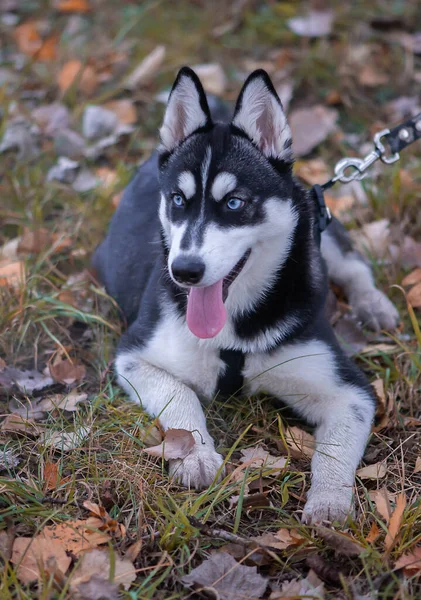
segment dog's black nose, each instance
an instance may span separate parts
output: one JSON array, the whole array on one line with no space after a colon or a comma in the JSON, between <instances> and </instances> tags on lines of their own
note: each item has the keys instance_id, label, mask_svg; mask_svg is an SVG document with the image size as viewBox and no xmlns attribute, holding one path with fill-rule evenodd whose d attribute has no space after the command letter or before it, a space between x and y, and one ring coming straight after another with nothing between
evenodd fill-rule
<instances>
[{"instance_id":1,"label":"dog's black nose","mask_svg":"<svg viewBox=\"0 0 421 600\"><path fill-rule=\"evenodd\" d=\"M205 269L205 264L199 259L192 257L188 257L178 256L173 262L171 268L174 279L180 283L191 285L199 283L204 275Z\"/></svg>"}]
</instances>

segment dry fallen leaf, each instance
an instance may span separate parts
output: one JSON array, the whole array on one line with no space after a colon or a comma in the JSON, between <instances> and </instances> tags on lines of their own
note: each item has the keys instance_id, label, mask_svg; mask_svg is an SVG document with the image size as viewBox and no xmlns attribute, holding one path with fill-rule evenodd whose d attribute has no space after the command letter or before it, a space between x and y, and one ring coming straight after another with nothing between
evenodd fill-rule
<instances>
[{"instance_id":1,"label":"dry fallen leaf","mask_svg":"<svg viewBox=\"0 0 421 600\"><path fill-rule=\"evenodd\" d=\"M99 83L97 74L93 66L88 64L84 67L81 61L77 60L71 60L64 64L58 76L57 82L62 93L63 93L77 81L79 89L88 96L91 96L96 90Z\"/></svg>"},{"instance_id":2,"label":"dry fallen leaf","mask_svg":"<svg viewBox=\"0 0 421 600\"><path fill-rule=\"evenodd\" d=\"M45 432L42 438L43 444L47 447L52 447L63 452L73 450L81 447L90 432L90 427L86 426L87 427L80 427L74 431L70 432L63 432L57 431L53 432L49 431Z\"/></svg>"},{"instance_id":3,"label":"dry fallen leaf","mask_svg":"<svg viewBox=\"0 0 421 600\"><path fill-rule=\"evenodd\" d=\"M334 12L331 10L310 10L306 16L292 18L287 21L288 27L297 35L308 37L317 37L326 36L331 33L334 19Z\"/></svg>"},{"instance_id":4,"label":"dry fallen leaf","mask_svg":"<svg viewBox=\"0 0 421 600\"><path fill-rule=\"evenodd\" d=\"M12 414L5 417L1 424L0 430L6 432L13 432L26 433L32 435L39 435L40 431L41 431L33 419L26 419L18 414Z\"/></svg>"},{"instance_id":5,"label":"dry fallen leaf","mask_svg":"<svg viewBox=\"0 0 421 600\"><path fill-rule=\"evenodd\" d=\"M348 556L358 556L365 548L354 538L348 534L324 527L317 527L317 534L332 548L341 555Z\"/></svg>"},{"instance_id":6,"label":"dry fallen leaf","mask_svg":"<svg viewBox=\"0 0 421 600\"><path fill-rule=\"evenodd\" d=\"M421 472L421 456L418 456L416 460L416 461L413 473L414 474Z\"/></svg>"},{"instance_id":7,"label":"dry fallen leaf","mask_svg":"<svg viewBox=\"0 0 421 600\"><path fill-rule=\"evenodd\" d=\"M316 445L314 437L309 433L299 428L294 426L289 428L285 433L285 440L288 446L292 452L299 456L303 456L312 457L315 451ZM327 449L323 450L327 452Z\"/></svg>"},{"instance_id":8,"label":"dry fallen leaf","mask_svg":"<svg viewBox=\"0 0 421 600\"><path fill-rule=\"evenodd\" d=\"M87 0L60 0L56 5L57 10L61 12L74 12L85 13L90 11L90 7Z\"/></svg>"},{"instance_id":9,"label":"dry fallen leaf","mask_svg":"<svg viewBox=\"0 0 421 600\"><path fill-rule=\"evenodd\" d=\"M380 461L380 462L358 469L356 473L357 476L362 479L377 479L375 480L381 479L386 476L387 470L386 464L384 461Z\"/></svg>"},{"instance_id":10,"label":"dry fallen leaf","mask_svg":"<svg viewBox=\"0 0 421 600\"><path fill-rule=\"evenodd\" d=\"M286 599L297 600L300 598L304 598L308 600L319 600L324 597L324 585L322 581L313 570L310 570L306 578L299 580L297 579L293 579L287 582L283 582L279 590L274 590L269 597L269 600L288 600Z\"/></svg>"},{"instance_id":11,"label":"dry fallen leaf","mask_svg":"<svg viewBox=\"0 0 421 600\"><path fill-rule=\"evenodd\" d=\"M104 531L97 531L84 520L76 520L45 527L39 535L43 540L59 542L65 550L77 556L84 551L93 549L100 545L110 542L112 539L108 533Z\"/></svg>"},{"instance_id":12,"label":"dry fallen leaf","mask_svg":"<svg viewBox=\"0 0 421 600\"><path fill-rule=\"evenodd\" d=\"M183 429L168 429L165 433L164 440L158 445L144 449L150 456L162 457L166 460L175 459L184 459L192 450L195 444L195 439L191 432Z\"/></svg>"},{"instance_id":13,"label":"dry fallen leaf","mask_svg":"<svg viewBox=\"0 0 421 600\"><path fill-rule=\"evenodd\" d=\"M227 85L227 79L224 71L220 64L216 63L209 63L207 64L203 64L195 65L192 67L200 79L206 92L219 96L223 94Z\"/></svg>"},{"instance_id":14,"label":"dry fallen leaf","mask_svg":"<svg viewBox=\"0 0 421 600\"><path fill-rule=\"evenodd\" d=\"M270 469L274 475L283 471L287 462L287 457L279 457L271 455L269 452L258 446L254 448L249 448L241 450L242 457L240 460L241 463L248 463L249 466L256 468Z\"/></svg>"},{"instance_id":15,"label":"dry fallen leaf","mask_svg":"<svg viewBox=\"0 0 421 600\"><path fill-rule=\"evenodd\" d=\"M117 600L122 597L119 592L119 583L111 583L111 582L98 575L93 575L88 581L77 584L74 588L72 598L75 600Z\"/></svg>"},{"instance_id":16,"label":"dry fallen leaf","mask_svg":"<svg viewBox=\"0 0 421 600\"><path fill-rule=\"evenodd\" d=\"M391 506L390 501L389 494L386 488L382 488L378 490L373 490L369 492L370 499L374 502L376 507L377 511L385 522L387 524L389 523L391 512Z\"/></svg>"},{"instance_id":17,"label":"dry fallen leaf","mask_svg":"<svg viewBox=\"0 0 421 600\"><path fill-rule=\"evenodd\" d=\"M10 262L7 260L2 260L0 263L0 287L20 288L24 284L25 280L25 264L21 261L16 261Z\"/></svg>"},{"instance_id":18,"label":"dry fallen leaf","mask_svg":"<svg viewBox=\"0 0 421 600\"><path fill-rule=\"evenodd\" d=\"M70 358L58 351L53 360L48 365L50 376L56 381L69 385L79 382L86 376L86 368L76 357Z\"/></svg>"},{"instance_id":19,"label":"dry fallen leaf","mask_svg":"<svg viewBox=\"0 0 421 600\"><path fill-rule=\"evenodd\" d=\"M53 490L57 488L60 482L60 466L59 462L50 462L46 461L44 468L43 478L44 484L44 489L48 491Z\"/></svg>"},{"instance_id":20,"label":"dry fallen leaf","mask_svg":"<svg viewBox=\"0 0 421 600\"><path fill-rule=\"evenodd\" d=\"M419 267L418 267L406 276L404 278L402 281L402 285L405 286L409 286L421 283L421 268Z\"/></svg>"},{"instance_id":21,"label":"dry fallen leaf","mask_svg":"<svg viewBox=\"0 0 421 600\"><path fill-rule=\"evenodd\" d=\"M15 537L15 527L8 527L8 529L4 529L0 531L0 558L5 562L9 561L11 557L13 545Z\"/></svg>"},{"instance_id":22,"label":"dry fallen leaf","mask_svg":"<svg viewBox=\"0 0 421 600\"><path fill-rule=\"evenodd\" d=\"M395 564L395 569L403 568L406 575L411 576L421 571L421 546L418 546L413 549L415 550L405 554L399 558Z\"/></svg>"},{"instance_id":23,"label":"dry fallen leaf","mask_svg":"<svg viewBox=\"0 0 421 600\"><path fill-rule=\"evenodd\" d=\"M158 45L150 54L145 57L142 61L127 78L125 82L124 87L128 89L134 89L141 85L148 84L157 73L164 60L166 53L166 47L162 45Z\"/></svg>"},{"instance_id":24,"label":"dry fallen leaf","mask_svg":"<svg viewBox=\"0 0 421 600\"><path fill-rule=\"evenodd\" d=\"M114 112L117 117L120 124L132 124L136 123L137 119L137 115L135 107L132 101L128 99L121 99L108 102L103 105L104 108L113 112Z\"/></svg>"},{"instance_id":25,"label":"dry fallen leaf","mask_svg":"<svg viewBox=\"0 0 421 600\"><path fill-rule=\"evenodd\" d=\"M143 545L142 539L139 539L134 543L129 546L125 552L124 557L133 562L136 560L140 553Z\"/></svg>"},{"instance_id":26,"label":"dry fallen leaf","mask_svg":"<svg viewBox=\"0 0 421 600\"><path fill-rule=\"evenodd\" d=\"M407 503L405 493L400 493L396 499L396 506L390 518L388 530L385 540L385 551L388 552L392 549L395 543L400 530L401 525L404 511Z\"/></svg>"},{"instance_id":27,"label":"dry fallen leaf","mask_svg":"<svg viewBox=\"0 0 421 600\"><path fill-rule=\"evenodd\" d=\"M292 133L293 145L293 151L296 156L304 156L325 140L327 136L335 130L338 116L337 110L321 105L316 105L310 108L305 108L293 110L290 114L289 121Z\"/></svg>"},{"instance_id":28,"label":"dry fallen leaf","mask_svg":"<svg viewBox=\"0 0 421 600\"><path fill-rule=\"evenodd\" d=\"M40 49L36 53L34 57L36 61L51 61L56 59L57 53L57 48L58 38L57 34L53 34L42 42Z\"/></svg>"},{"instance_id":29,"label":"dry fallen leaf","mask_svg":"<svg viewBox=\"0 0 421 600\"><path fill-rule=\"evenodd\" d=\"M379 537L381 532L379 527L376 522L373 522L369 533L366 538L366 541L371 544L375 542L378 538Z\"/></svg>"},{"instance_id":30,"label":"dry fallen leaf","mask_svg":"<svg viewBox=\"0 0 421 600\"><path fill-rule=\"evenodd\" d=\"M106 580L110 580L111 568L110 550L106 550L94 549L83 553L79 562L72 575L70 586L70 591L78 591L79 586L90 581L94 576ZM123 586L125 590L128 590L133 582L136 578L136 573L133 565L131 561L125 558L121 558L114 552L113 561L114 582Z\"/></svg>"},{"instance_id":31,"label":"dry fallen leaf","mask_svg":"<svg viewBox=\"0 0 421 600\"><path fill-rule=\"evenodd\" d=\"M352 231L351 236L356 246L357 250L365 254L368 254L376 258L384 258L388 252L390 240L390 223L388 219L381 219L364 225L361 229Z\"/></svg>"},{"instance_id":32,"label":"dry fallen leaf","mask_svg":"<svg viewBox=\"0 0 421 600\"><path fill-rule=\"evenodd\" d=\"M51 245L53 240L52 233L44 228L35 229L31 231L29 228L25 227L22 235L19 239L19 242L16 250L21 253L35 253L37 254L43 251Z\"/></svg>"},{"instance_id":33,"label":"dry fallen leaf","mask_svg":"<svg viewBox=\"0 0 421 600\"><path fill-rule=\"evenodd\" d=\"M389 78L387 74L380 71L372 64L365 64L360 71L358 75L358 79L360 84L364 86L371 87L375 87L386 84L388 82Z\"/></svg>"},{"instance_id":34,"label":"dry fallen leaf","mask_svg":"<svg viewBox=\"0 0 421 600\"><path fill-rule=\"evenodd\" d=\"M41 575L46 569L49 561L54 561L61 573L65 574L71 563L71 558L67 555L63 546L58 540L47 540L37 536L36 538L18 537L14 540L11 562L17 565L16 570L17 576L22 583L27 584L41 579Z\"/></svg>"},{"instance_id":35,"label":"dry fallen leaf","mask_svg":"<svg viewBox=\"0 0 421 600\"><path fill-rule=\"evenodd\" d=\"M299 177L306 183L310 185L322 184L329 180L331 176L330 168L324 160L319 158L303 161L297 161L295 165L295 174Z\"/></svg>"},{"instance_id":36,"label":"dry fallen leaf","mask_svg":"<svg viewBox=\"0 0 421 600\"><path fill-rule=\"evenodd\" d=\"M410 305L414 308L420 308L421 306L421 282L420 282L410 289L407 295L407 300Z\"/></svg>"},{"instance_id":37,"label":"dry fallen leaf","mask_svg":"<svg viewBox=\"0 0 421 600\"><path fill-rule=\"evenodd\" d=\"M73 390L68 394L55 394L38 402L38 409L45 411L51 411L57 409L64 410L68 412L73 412L80 408L79 405L87 401L88 395L85 393L78 393L77 390Z\"/></svg>"},{"instance_id":38,"label":"dry fallen leaf","mask_svg":"<svg viewBox=\"0 0 421 600\"><path fill-rule=\"evenodd\" d=\"M29 56L34 56L40 49L42 45L42 40L38 32L37 23L34 21L30 21L17 26L14 31L14 37L18 47L19 51Z\"/></svg>"},{"instance_id":39,"label":"dry fallen leaf","mask_svg":"<svg viewBox=\"0 0 421 600\"><path fill-rule=\"evenodd\" d=\"M282 528L278 532L274 533L265 533L260 536L252 538L256 543L276 549L283 550L291 546L299 545L303 543L304 539L296 530L290 530Z\"/></svg>"},{"instance_id":40,"label":"dry fallen leaf","mask_svg":"<svg viewBox=\"0 0 421 600\"><path fill-rule=\"evenodd\" d=\"M244 566L239 563L230 555L224 552L219 552L214 554L197 567L192 570L188 575L182 577L181 581L185 587L191 587L196 591L206 588L216 597L222 600L254 599L261 598L265 592L268 582L257 572L257 568Z\"/></svg>"}]
</instances>

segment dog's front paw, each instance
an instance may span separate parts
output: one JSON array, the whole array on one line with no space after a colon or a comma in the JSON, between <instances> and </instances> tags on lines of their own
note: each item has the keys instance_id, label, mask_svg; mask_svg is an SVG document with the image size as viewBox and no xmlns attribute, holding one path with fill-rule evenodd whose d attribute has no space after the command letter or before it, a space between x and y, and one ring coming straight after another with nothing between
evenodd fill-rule
<instances>
[{"instance_id":1,"label":"dog's front paw","mask_svg":"<svg viewBox=\"0 0 421 600\"><path fill-rule=\"evenodd\" d=\"M353 502L352 489L343 488L342 491L339 487L338 489L330 489L315 491L309 490L308 499L304 507L302 518L302 522L306 524L319 524L326 521L333 523L337 522L344 525L348 517L353 515Z\"/></svg>"},{"instance_id":2,"label":"dog's front paw","mask_svg":"<svg viewBox=\"0 0 421 600\"><path fill-rule=\"evenodd\" d=\"M399 322L399 314L395 306L387 297L384 293L377 289L360 294L356 293L350 295L349 302L353 311L359 320L366 326L376 331L383 329L390 330L395 328Z\"/></svg>"},{"instance_id":3,"label":"dog's front paw","mask_svg":"<svg viewBox=\"0 0 421 600\"><path fill-rule=\"evenodd\" d=\"M200 447L197 449L195 448L188 456L183 459L175 459L169 461L169 473L177 483L189 488L201 489L209 487L214 480L223 462L223 457L215 451L213 447L205 446ZM218 479L222 478L223 473L222 468Z\"/></svg>"}]
</instances>

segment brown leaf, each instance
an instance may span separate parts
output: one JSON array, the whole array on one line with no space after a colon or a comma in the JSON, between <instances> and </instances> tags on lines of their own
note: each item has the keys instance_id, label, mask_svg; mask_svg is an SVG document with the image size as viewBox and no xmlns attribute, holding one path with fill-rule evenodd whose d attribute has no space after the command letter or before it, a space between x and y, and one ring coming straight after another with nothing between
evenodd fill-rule
<instances>
[{"instance_id":1,"label":"brown leaf","mask_svg":"<svg viewBox=\"0 0 421 600\"><path fill-rule=\"evenodd\" d=\"M184 459L192 450L195 444L195 439L191 432L183 429L168 429L165 433L165 437L162 443L153 447L145 448L145 452L152 456L162 457L166 460L175 459Z\"/></svg>"},{"instance_id":2,"label":"brown leaf","mask_svg":"<svg viewBox=\"0 0 421 600\"><path fill-rule=\"evenodd\" d=\"M135 107L132 101L128 99L121 99L108 102L103 105L105 108L113 112L117 115L118 120L120 124L132 124L136 123L137 119L137 115Z\"/></svg>"},{"instance_id":3,"label":"brown leaf","mask_svg":"<svg viewBox=\"0 0 421 600\"><path fill-rule=\"evenodd\" d=\"M383 258L388 254L390 239L390 223L388 219L381 219L364 225L361 229L352 231L351 235L358 250L367 255L368 254L376 258Z\"/></svg>"},{"instance_id":4,"label":"brown leaf","mask_svg":"<svg viewBox=\"0 0 421 600\"><path fill-rule=\"evenodd\" d=\"M405 286L409 286L417 284L421 282L421 268L419 267L418 267L406 276L404 278L402 281L402 285Z\"/></svg>"},{"instance_id":5,"label":"brown leaf","mask_svg":"<svg viewBox=\"0 0 421 600\"><path fill-rule=\"evenodd\" d=\"M318 158L305 161L297 161L294 168L296 175L302 179L306 183L310 185L321 184L330 179L331 173L327 164L322 158Z\"/></svg>"},{"instance_id":6,"label":"brown leaf","mask_svg":"<svg viewBox=\"0 0 421 600\"><path fill-rule=\"evenodd\" d=\"M382 379L378 379L371 383L375 390L377 398L383 410L383 412L386 412L386 404L387 406L384 386L384 382Z\"/></svg>"},{"instance_id":7,"label":"brown leaf","mask_svg":"<svg viewBox=\"0 0 421 600\"><path fill-rule=\"evenodd\" d=\"M395 263L398 264L404 268L408 268L421 267L421 242L416 241L415 239L409 236L405 236L399 245L393 243L390 247L390 253Z\"/></svg>"},{"instance_id":8,"label":"brown leaf","mask_svg":"<svg viewBox=\"0 0 421 600\"><path fill-rule=\"evenodd\" d=\"M143 543L141 538L134 543L127 548L124 557L128 559L134 563L141 551Z\"/></svg>"},{"instance_id":9,"label":"brown leaf","mask_svg":"<svg viewBox=\"0 0 421 600\"><path fill-rule=\"evenodd\" d=\"M42 45L42 40L38 32L36 21L30 21L17 26L14 31L14 37L18 47L19 51L29 56L34 56L40 49Z\"/></svg>"},{"instance_id":10,"label":"brown leaf","mask_svg":"<svg viewBox=\"0 0 421 600\"><path fill-rule=\"evenodd\" d=\"M7 417L2 421L0 429L5 432L23 432L32 435L39 435L40 430L33 419L26 419L18 414L13 414L5 416Z\"/></svg>"},{"instance_id":11,"label":"brown leaf","mask_svg":"<svg viewBox=\"0 0 421 600\"><path fill-rule=\"evenodd\" d=\"M395 564L395 569L403 568L405 573L409 576L411 576L421 571L421 546L414 547L414 550L405 554L399 558Z\"/></svg>"},{"instance_id":12,"label":"brown leaf","mask_svg":"<svg viewBox=\"0 0 421 600\"><path fill-rule=\"evenodd\" d=\"M220 64L216 63L208 63L206 64L193 65L193 69L199 77L206 92L214 95L221 96L225 91L227 84L227 79L224 71Z\"/></svg>"},{"instance_id":13,"label":"brown leaf","mask_svg":"<svg viewBox=\"0 0 421 600\"><path fill-rule=\"evenodd\" d=\"M88 581L77 584L74 589L72 597L75 600L116 600L120 597L119 590L119 583L111 583L111 582L98 575L93 575Z\"/></svg>"},{"instance_id":14,"label":"brown leaf","mask_svg":"<svg viewBox=\"0 0 421 600\"><path fill-rule=\"evenodd\" d=\"M388 531L385 540L385 549L387 553L393 548L401 526L403 514L406 507L407 502L406 497L404 493L400 493L396 499L396 506L394 511L391 516Z\"/></svg>"},{"instance_id":15,"label":"brown leaf","mask_svg":"<svg viewBox=\"0 0 421 600\"><path fill-rule=\"evenodd\" d=\"M74 12L85 13L91 10L87 0L60 0L56 5L57 10L61 12Z\"/></svg>"},{"instance_id":16,"label":"brown leaf","mask_svg":"<svg viewBox=\"0 0 421 600\"><path fill-rule=\"evenodd\" d=\"M414 474L421 472L421 456L418 456L416 460L416 461L413 473Z\"/></svg>"},{"instance_id":17,"label":"brown leaf","mask_svg":"<svg viewBox=\"0 0 421 600\"><path fill-rule=\"evenodd\" d=\"M8 529L4 529L0 531L0 557L4 562L8 562L12 555L12 550L15 537L15 527L8 527Z\"/></svg>"},{"instance_id":18,"label":"brown leaf","mask_svg":"<svg viewBox=\"0 0 421 600\"><path fill-rule=\"evenodd\" d=\"M7 260L3 260L5 261L0 261L0 287L8 287L18 289L24 284L25 280L25 264L21 261L16 261L10 262Z\"/></svg>"},{"instance_id":19,"label":"brown leaf","mask_svg":"<svg viewBox=\"0 0 421 600\"><path fill-rule=\"evenodd\" d=\"M158 45L150 54L145 57L142 61L127 78L124 85L128 89L134 89L142 85L149 83L151 80L157 73L166 55L166 48L162 45Z\"/></svg>"},{"instance_id":20,"label":"brown leaf","mask_svg":"<svg viewBox=\"0 0 421 600\"><path fill-rule=\"evenodd\" d=\"M379 537L381 532L379 527L376 522L373 522L369 533L366 538L366 541L371 544L375 542L378 538Z\"/></svg>"},{"instance_id":21,"label":"brown leaf","mask_svg":"<svg viewBox=\"0 0 421 600\"><path fill-rule=\"evenodd\" d=\"M269 452L258 446L254 448L249 448L241 450L242 457L240 460L241 463L248 463L250 467L259 468L270 469L274 475L281 473L284 469L287 462L287 457L278 457L270 454Z\"/></svg>"},{"instance_id":22,"label":"brown leaf","mask_svg":"<svg viewBox=\"0 0 421 600\"><path fill-rule=\"evenodd\" d=\"M52 431L50 430L43 433L42 442L46 447L52 447L63 452L70 451L81 447L90 432L90 427L86 426L81 426L78 428L70 432Z\"/></svg>"},{"instance_id":23,"label":"brown leaf","mask_svg":"<svg viewBox=\"0 0 421 600\"><path fill-rule=\"evenodd\" d=\"M388 75L378 70L374 65L370 64L365 64L359 73L358 78L360 84L364 86L371 87L376 87L387 83L389 79Z\"/></svg>"},{"instance_id":24,"label":"brown leaf","mask_svg":"<svg viewBox=\"0 0 421 600\"><path fill-rule=\"evenodd\" d=\"M420 282L410 289L407 295L407 300L410 305L414 308L420 308L421 306L421 282Z\"/></svg>"},{"instance_id":25,"label":"brown leaf","mask_svg":"<svg viewBox=\"0 0 421 600\"><path fill-rule=\"evenodd\" d=\"M356 475L362 479L377 479L375 480L381 479L386 476L387 470L386 464L384 461L380 461L380 462L361 468L357 470Z\"/></svg>"},{"instance_id":26,"label":"brown leaf","mask_svg":"<svg viewBox=\"0 0 421 600\"><path fill-rule=\"evenodd\" d=\"M72 575L70 586L70 591L78 591L80 585L91 581L94 576L104 580L110 581L111 567L110 550L105 550L95 549L90 551L84 552L77 566ZM133 582L136 578L136 573L131 561L125 558L121 558L115 553L113 558L114 576L114 582L119 585L123 586L125 590L128 590Z\"/></svg>"},{"instance_id":27,"label":"brown leaf","mask_svg":"<svg viewBox=\"0 0 421 600\"><path fill-rule=\"evenodd\" d=\"M343 556L358 556L365 548L354 538L351 535L331 529L323 527L317 527L317 533L330 547Z\"/></svg>"},{"instance_id":28,"label":"brown leaf","mask_svg":"<svg viewBox=\"0 0 421 600\"><path fill-rule=\"evenodd\" d=\"M83 67L82 61L76 60L71 60L64 64L58 76L58 84L60 89L63 93L77 81L79 89L84 93L91 96L96 90L99 84L98 77L94 68L90 65Z\"/></svg>"},{"instance_id":29,"label":"brown leaf","mask_svg":"<svg viewBox=\"0 0 421 600\"><path fill-rule=\"evenodd\" d=\"M324 141L329 134L333 132L336 127L336 123L338 116L338 112L334 109L326 107L322 105L315 105L314 107L293 110L290 114L289 120L292 133L293 145L293 151L296 156L303 156L307 154L314 148Z\"/></svg>"},{"instance_id":30,"label":"brown leaf","mask_svg":"<svg viewBox=\"0 0 421 600\"><path fill-rule=\"evenodd\" d=\"M16 572L20 581L25 584L41 579L41 575L46 570L48 562L53 560L61 572L65 574L71 563L71 558L67 556L64 548L59 540L47 540L38 536L35 538L19 537L14 540L11 562L17 565Z\"/></svg>"},{"instance_id":31,"label":"brown leaf","mask_svg":"<svg viewBox=\"0 0 421 600\"><path fill-rule=\"evenodd\" d=\"M80 393L76 390L72 390L69 394L55 394L38 402L38 408L43 411L52 411L57 409L64 410L68 412L73 412L80 408L80 404L86 402L88 395L85 393Z\"/></svg>"},{"instance_id":32,"label":"brown leaf","mask_svg":"<svg viewBox=\"0 0 421 600\"><path fill-rule=\"evenodd\" d=\"M40 253L52 245L53 238L51 232L44 228L40 228L32 231L29 228L25 227L22 235L19 240L19 243L17 248L18 252L25 253Z\"/></svg>"},{"instance_id":33,"label":"brown leaf","mask_svg":"<svg viewBox=\"0 0 421 600\"><path fill-rule=\"evenodd\" d=\"M84 508L88 510L95 516L102 519L103 518L110 518L107 512L103 506L100 506L96 503L89 501L84 501L83 504Z\"/></svg>"},{"instance_id":34,"label":"brown leaf","mask_svg":"<svg viewBox=\"0 0 421 600\"><path fill-rule=\"evenodd\" d=\"M282 582L280 590L274 590L269 597L269 600L286 600L290 598L294 600L298 600L298 598L305 598L309 600L313 599L317 600L324 597L324 584L319 578L313 570L310 570L306 578L298 580L297 579L293 579L287 582Z\"/></svg>"},{"instance_id":35,"label":"brown leaf","mask_svg":"<svg viewBox=\"0 0 421 600\"><path fill-rule=\"evenodd\" d=\"M55 60L57 55L57 47L58 37L55 33L42 42L40 49L36 53L34 57L36 60L44 62Z\"/></svg>"},{"instance_id":36,"label":"brown leaf","mask_svg":"<svg viewBox=\"0 0 421 600\"><path fill-rule=\"evenodd\" d=\"M264 546L268 546L279 550L283 550L291 546L299 545L303 543L304 539L296 530L290 530L283 528L275 533L265 533L260 536L252 538L255 542Z\"/></svg>"},{"instance_id":37,"label":"brown leaf","mask_svg":"<svg viewBox=\"0 0 421 600\"><path fill-rule=\"evenodd\" d=\"M78 555L83 552L95 548L100 545L110 542L112 539L108 533L104 531L94 531L92 527L87 525L87 521L81 520L76 520L45 527L39 535L39 536L47 541L59 542L65 550L75 555Z\"/></svg>"},{"instance_id":38,"label":"brown leaf","mask_svg":"<svg viewBox=\"0 0 421 600\"><path fill-rule=\"evenodd\" d=\"M294 426L295 427L289 427L285 434L285 440L289 448L300 456L312 457L314 453L316 446L315 440L313 436L309 433L303 430L298 427Z\"/></svg>"},{"instance_id":39,"label":"brown leaf","mask_svg":"<svg viewBox=\"0 0 421 600\"><path fill-rule=\"evenodd\" d=\"M56 381L69 385L81 381L86 376L86 367L76 358L69 358L60 352L58 352L48 366L51 377Z\"/></svg>"},{"instance_id":40,"label":"brown leaf","mask_svg":"<svg viewBox=\"0 0 421 600\"><path fill-rule=\"evenodd\" d=\"M380 515L387 525L389 522L391 513L391 509L390 500L388 492L386 488L382 488L379 490L373 490L369 492L370 499L374 502L377 510Z\"/></svg>"},{"instance_id":41,"label":"brown leaf","mask_svg":"<svg viewBox=\"0 0 421 600\"><path fill-rule=\"evenodd\" d=\"M240 598L243 600L261 598L265 592L268 582L257 572L257 568L244 566L236 562L232 556L223 552L219 552L214 554L197 567L192 570L187 576L182 577L181 581L185 587L191 587L197 591L206 588L210 591L213 590L213 595L221 600L237 600Z\"/></svg>"},{"instance_id":42,"label":"brown leaf","mask_svg":"<svg viewBox=\"0 0 421 600\"><path fill-rule=\"evenodd\" d=\"M54 463L52 462L46 462L44 469L43 478L44 484L44 488L46 491L55 490L58 486L60 482L60 466L59 462Z\"/></svg>"}]
</instances>

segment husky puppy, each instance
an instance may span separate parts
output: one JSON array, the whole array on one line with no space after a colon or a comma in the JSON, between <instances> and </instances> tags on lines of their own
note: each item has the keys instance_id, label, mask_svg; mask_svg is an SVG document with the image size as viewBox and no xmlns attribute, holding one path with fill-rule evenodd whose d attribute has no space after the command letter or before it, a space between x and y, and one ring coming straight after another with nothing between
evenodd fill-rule
<instances>
[{"instance_id":1,"label":"husky puppy","mask_svg":"<svg viewBox=\"0 0 421 600\"><path fill-rule=\"evenodd\" d=\"M317 449L312 460L312 482L302 518L307 522L345 520L351 509L355 471L367 443L375 409L375 397L363 373L343 354L324 312L329 277L344 288L356 315L375 328L392 328L399 318L393 304L375 287L370 269L353 249L339 222L334 222L323 235L320 249L316 207L311 195L293 179L291 134L282 105L266 72L256 70L243 85L231 123L213 122L202 85L193 71L183 67L174 83L160 132L161 145L130 183L112 220L108 236L95 252L93 263L109 294L116 299L130 325L118 347L116 362L118 381L134 402L141 402L147 412L159 418L163 427L191 430L197 443L186 459L169 462L169 472L183 485L198 488L208 487L220 471L223 460L208 432L200 399L213 398L228 368L233 383L249 394L265 393L283 400L315 427Z\"/></svg>"}]
</instances>

